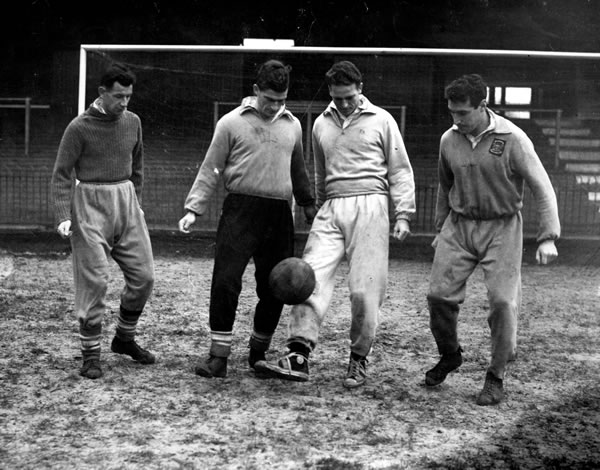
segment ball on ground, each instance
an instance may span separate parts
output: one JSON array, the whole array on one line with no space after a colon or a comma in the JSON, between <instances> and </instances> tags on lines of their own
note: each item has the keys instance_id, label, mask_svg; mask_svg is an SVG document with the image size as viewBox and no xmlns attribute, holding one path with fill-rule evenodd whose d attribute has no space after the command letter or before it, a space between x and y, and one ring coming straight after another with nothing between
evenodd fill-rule
<instances>
[{"instance_id":1,"label":"ball on ground","mask_svg":"<svg viewBox=\"0 0 600 470\"><path fill-rule=\"evenodd\" d=\"M285 304L292 305L298 304L304 302L313 293L316 283L315 275L311 266L303 260L297 257L289 257L278 263L272 270L269 276L269 284L274 296Z\"/></svg>"}]
</instances>

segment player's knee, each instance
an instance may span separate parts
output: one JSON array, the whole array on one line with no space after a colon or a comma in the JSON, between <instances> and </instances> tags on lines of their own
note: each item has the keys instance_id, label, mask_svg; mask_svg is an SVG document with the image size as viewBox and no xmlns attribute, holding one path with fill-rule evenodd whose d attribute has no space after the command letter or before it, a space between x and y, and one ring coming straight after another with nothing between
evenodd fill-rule
<instances>
[{"instance_id":1,"label":"player's knee","mask_svg":"<svg viewBox=\"0 0 600 470\"><path fill-rule=\"evenodd\" d=\"M129 287L138 292L143 296L149 296L153 289L155 280L154 273L152 272L148 272L142 274L137 277L134 284Z\"/></svg>"},{"instance_id":2,"label":"player's knee","mask_svg":"<svg viewBox=\"0 0 600 470\"><path fill-rule=\"evenodd\" d=\"M516 301L512 299L501 296L495 296L490 298L490 314L512 314L516 313L518 307Z\"/></svg>"},{"instance_id":3,"label":"player's knee","mask_svg":"<svg viewBox=\"0 0 600 470\"><path fill-rule=\"evenodd\" d=\"M153 290L155 279L153 274L151 274L144 278L143 278L141 283L142 285L142 290L149 292Z\"/></svg>"},{"instance_id":4,"label":"player's knee","mask_svg":"<svg viewBox=\"0 0 600 470\"><path fill-rule=\"evenodd\" d=\"M432 288L426 296L429 306L441 304L442 305L449 304L453 302L449 302L447 293L440 290L434 290Z\"/></svg>"},{"instance_id":5,"label":"player's knee","mask_svg":"<svg viewBox=\"0 0 600 470\"><path fill-rule=\"evenodd\" d=\"M380 292L377 288L370 289L364 288L359 289L352 289L350 296L351 303L353 307L365 307L373 305L378 306L382 301L384 296L384 292Z\"/></svg>"}]
</instances>

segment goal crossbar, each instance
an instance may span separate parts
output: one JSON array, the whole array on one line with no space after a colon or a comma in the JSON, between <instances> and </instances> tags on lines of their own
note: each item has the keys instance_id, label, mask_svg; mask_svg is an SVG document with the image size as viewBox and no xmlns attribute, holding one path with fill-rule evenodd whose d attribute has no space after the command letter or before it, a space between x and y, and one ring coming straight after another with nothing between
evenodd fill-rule
<instances>
[{"instance_id":1,"label":"goal crossbar","mask_svg":"<svg viewBox=\"0 0 600 470\"><path fill-rule=\"evenodd\" d=\"M319 47L295 46L284 48L277 46L256 47L240 45L149 45L139 44L135 45L117 44L81 44L80 49L78 108L79 114L85 110L85 98L87 63L87 52L92 51L120 51L173 52L177 51L186 52L222 52L227 53L254 52L258 53L272 51L280 54L291 53L374 55L439 56L473 56L529 58L580 59L588 59L595 60L600 59L600 53L515 50L473 49L417 48L337 47Z\"/></svg>"}]
</instances>

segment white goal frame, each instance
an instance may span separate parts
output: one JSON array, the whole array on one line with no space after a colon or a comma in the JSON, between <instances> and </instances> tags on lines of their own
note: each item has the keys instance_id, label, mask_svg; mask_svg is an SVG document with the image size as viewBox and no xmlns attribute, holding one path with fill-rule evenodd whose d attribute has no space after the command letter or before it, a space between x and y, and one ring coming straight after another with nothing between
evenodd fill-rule
<instances>
[{"instance_id":1,"label":"white goal frame","mask_svg":"<svg viewBox=\"0 0 600 470\"><path fill-rule=\"evenodd\" d=\"M557 58L600 59L600 53L568 52L555 52L519 50L469 49L419 48L402 48L318 47L293 46L286 48L274 45L272 47L232 46L182 45L148 45L100 44L81 44L80 49L78 107L78 114L82 113L86 107L85 95L86 91L87 57L88 51L142 51L155 52L159 51L216 52L230 52L234 53L247 52L258 52L273 51L279 53L289 52L294 53L333 54L390 55L430 55L453 56L506 56L530 58Z\"/></svg>"}]
</instances>

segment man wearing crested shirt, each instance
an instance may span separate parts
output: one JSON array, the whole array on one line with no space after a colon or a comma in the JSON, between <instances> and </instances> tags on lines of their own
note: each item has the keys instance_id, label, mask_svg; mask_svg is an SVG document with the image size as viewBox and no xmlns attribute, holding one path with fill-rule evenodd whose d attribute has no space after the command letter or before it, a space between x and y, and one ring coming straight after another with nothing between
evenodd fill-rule
<instances>
[{"instance_id":1,"label":"man wearing crested shirt","mask_svg":"<svg viewBox=\"0 0 600 470\"><path fill-rule=\"evenodd\" d=\"M79 330L83 363L80 374L86 378L97 379L103 375L100 360L102 319L106 308L105 299L109 278L109 256L117 262L124 274L125 286L121 293L116 332L111 344L111 351L128 355L141 364L153 364L156 356L138 345L134 339L138 321L154 286L154 264L150 239L140 204L144 176L142 130L140 118L127 109L133 90L135 76L129 68L120 63L112 63L100 79L99 96L86 111L72 120L65 130L60 143L51 182L59 235L71 240L75 289L75 312L79 321ZM79 182L73 187L72 172Z\"/></svg>"},{"instance_id":2,"label":"man wearing crested shirt","mask_svg":"<svg viewBox=\"0 0 600 470\"><path fill-rule=\"evenodd\" d=\"M314 269L317 282L315 290L306 302L292 307L287 343L290 352L274 363L264 361L256 366L262 373L288 380L307 381L309 377L308 360L318 341L319 330L329 306L333 293L336 271L345 256L349 264L348 282L351 306L350 351L349 365L343 383L346 388L354 388L365 384L367 358L375 338L380 308L384 300L387 284L390 224L389 201L391 195L394 214L393 236L402 241L409 233L409 222L415 211L414 176L397 122L388 112L372 104L362 93L362 74L352 62L342 61L334 64L325 76L332 102L316 120L313 129L313 143L318 212L308 238L303 258Z\"/></svg>"},{"instance_id":3,"label":"man wearing crested shirt","mask_svg":"<svg viewBox=\"0 0 600 470\"><path fill-rule=\"evenodd\" d=\"M434 241L435 253L427 296L430 314L430 327L441 357L438 363L426 373L425 385L436 386L443 382L447 375L462 364L462 350L457 333L459 306L465 299L467 280L479 264L482 268L488 293L489 311L487 318L491 334L491 360L486 373L484 385L476 400L478 406L495 405L504 399L503 381L508 363L516 358L517 324L521 300L521 266L523 241L521 209L523 205L524 184L528 185L535 199L539 217L537 262L545 265L557 257L555 241L561 236L556 197L550 180L528 136L512 122L488 109L486 104L487 86L480 75L470 74L458 78L446 87L445 94L454 125L441 136L438 168L439 180L435 222L438 235Z\"/></svg>"},{"instance_id":4,"label":"man wearing crested shirt","mask_svg":"<svg viewBox=\"0 0 600 470\"><path fill-rule=\"evenodd\" d=\"M285 107L289 84L289 66L271 59L260 66L253 89L255 96L244 99L241 105L221 118L218 122L209 148L184 205L186 213L179 223L180 232L188 233L198 217L204 214L221 174L228 194L224 202L216 237L216 247L209 312L211 344L208 356L200 361L194 371L202 377L225 377L232 345L233 329L243 274L250 260L254 259L257 296L259 300L256 306L248 360L251 368L264 359L283 309L283 303L274 297L268 284L268 277L273 267L280 261L294 254L294 227L290 204L293 195L298 205L303 207L307 222L311 223L315 214L314 201L304 160L301 123Z\"/></svg>"}]
</instances>

